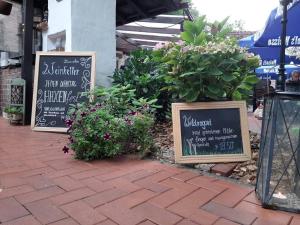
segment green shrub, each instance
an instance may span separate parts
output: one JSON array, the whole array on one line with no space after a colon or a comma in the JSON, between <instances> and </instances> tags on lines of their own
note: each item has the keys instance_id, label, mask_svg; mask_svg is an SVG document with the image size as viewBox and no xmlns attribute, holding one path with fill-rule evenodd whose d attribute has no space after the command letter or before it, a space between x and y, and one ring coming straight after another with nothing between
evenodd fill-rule
<instances>
[{"instance_id":1,"label":"green shrub","mask_svg":"<svg viewBox=\"0 0 300 225\"><path fill-rule=\"evenodd\" d=\"M162 106L155 109L155 115L156 119L160 120L164 120L170 104L171 104L171 97L168 92L161 89L167 85L164 80L162 75L161 64L162 62L155 60L152 51L148 50L140 49L131 53L129 57L126 62L126 64L121 70L116 70L113 76L113 83L116 85L120 85L125 86L129 85L135 90L136 98L145 98L150 100L157 99L157 105Z\"/></svg>"},{"instance_id":2,"label":"green shrub","mask_svg":"<svg viewBox=\"0 0 300 225\"><path fill-rule=\"evenodd\" d=\"M91 109L90 107L83 107L76 112L71 126L69 139L70 141L70 147L75 151L76 158L84 160L90 160L106 158L110 158L118 155L122 153L122 143L126 140L125 133L125 122L118 120L113 116L107 110L99 108L95 109Z\"/></svg>"},{"instance_id":3,"label":"green shrub","mask_svg":"<svg viewBox=\"0 0 300 225\"><path fill-rule=\"evenodd\" d=\"M189 45L183 46L175 45L170 48L163 58L168 65L168 72L164 77L167 84L167 90L175 94L176 98L182 101L190 102L201 101L232 100L247 100L252 92L253 86L258 80L254 74L254 70L258 65L258 58L246 53L245 51L229 41L225 41L218 43L209 43L204 46L195 46Z\"/></svg>"},{"instance_id":4,"label":"green shrub","mask_svg":"<svg viewBox=\"0 0 300 225\"><path fill-rule=\"evenodd\" d=\"M239 100L247 100L252 92L254 84L258 82L254 70L259 64L259 59L253 55L246 52L246 50L239 47L234 39L226 38L230 29L226 24L227 19L221 22L217 22L210 24L205 21L205 17L201 17L196 22L184 22L185 31L181 35L183 41L179 43L172 43L162 48L158 49L154 52L155 59L164 63L164 78L167 85L163 88L173 94L174 101L183 101L187 102L206 101Z\"/></svg>"},{"instance_id":5,"label":"green shrub","mask_svg":"<svg viewBox=\"0 0 300 225\"><path fill-rule=\"evenodd\" d=\"M131 53L128 58L124 67L120 70L116 70L113 76L113 84L119 84L125 86L130 85L135 88L136 92L136 97L138 98L142 97L150 99L154 99L158 97L160 93L160 89L164 81L160 77L159 71L157 67L158 63L153 60L152 51L148 50L140 49Z\"/></svg>"},{"instance_id":6,"label":"green shrub","mask_svg":"<svg viewBox=\"0 0 300 225\"><path fill-rule=\"evenodd\" d=\"M94 97L94 101L90 103L80 104L73 106L69 112L69 118L66 122L69 128L69 146L75 153L76 158L84 160L91 160L107 158L111 158L124 153L135 152L144 153L152 147L153 142L150 130L154 122L151 112L155 100L148 101L147 99L136 99L134 90L121 86L115 86L111 88L100 88L95 91ZM65 146L63 151L68 152L69 148Z\"/></svg>"},{"instance_id":7,"label":"green shrub","mask_svg":"<svg viewBox=\"0 0 300 225\"><path fill-rule=\"evenodd\" d=\"M23 107L17 106L7 106L9 107L5 107L4 112L11 114L15 114L18 115L23 114Z\"/></svg>"}]
</instances>

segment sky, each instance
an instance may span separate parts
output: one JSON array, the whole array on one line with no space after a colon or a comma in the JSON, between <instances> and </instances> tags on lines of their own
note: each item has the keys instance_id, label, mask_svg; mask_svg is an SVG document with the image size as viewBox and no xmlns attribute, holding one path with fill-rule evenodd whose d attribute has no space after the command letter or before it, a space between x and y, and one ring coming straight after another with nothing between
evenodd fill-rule
<instances>
[{"instance_id":1,"label":"sky","mask_svg":"<svg viewBox=\"0 0 300 225\"><path fill-rule=\"evenodd\" d=\"M230 21L241 20L244 22L244 29L250 31L257 31L262 30L264 26L267 19L272 9L276 8L279 4L279 0L193 0L193 4L198 10L201 15L206 15L208 20L211 21L217 20L220 21L226 17L230 15Z\"/></svg>"}]
</instances>

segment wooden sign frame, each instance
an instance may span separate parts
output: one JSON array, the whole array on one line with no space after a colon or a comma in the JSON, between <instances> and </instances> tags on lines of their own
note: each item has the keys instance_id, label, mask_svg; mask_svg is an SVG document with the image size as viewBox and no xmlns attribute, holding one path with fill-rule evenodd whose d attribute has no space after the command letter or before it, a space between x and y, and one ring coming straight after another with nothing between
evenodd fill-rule
<instances>
[{"instance_id":1,"label":"wooden sign frame","mask_svg":"<svg viewBox=\"0 0 300 225\"><path fill-rule=\"evenodd\" d=\"M91 73L90 90L93 90L95 86L96 66L96 53L94 52L37 52L36 55L35 71L34 76L34 85L33 96L32 109L31 126L32 130L37 131L42 131L55 132L66 133L68 129L69 128L61 127L36 127L35 124L37 101L37 94L39 78L40 64L39 66L41 56L62 56L60 57L69 56L75 56L92 57L91 66Z\"/></svg>"},{"instance_id":2,"label":"wooden sign frame","mask_svg":"<svg viewBox=\"0 0 300 225\"><path fill-rule=\"evenodd\" d=\"M247 115L246 103L243 101L228 101L224 102L212 102L190 103L173 103L172 106L173 133L174 137L175 157L175 162L184 164L185 163L207 163L230 162L238 162L247 161L251 159L251 150L249 138L248 120ZM180 111L183 110L201 110L201 109L205 110L210 109L239 109L240 117L241 134L243 149L243 154L227 154L205 155L195 155L183 156L182 141L181 132Z\"/></svg>"}]
</instances>

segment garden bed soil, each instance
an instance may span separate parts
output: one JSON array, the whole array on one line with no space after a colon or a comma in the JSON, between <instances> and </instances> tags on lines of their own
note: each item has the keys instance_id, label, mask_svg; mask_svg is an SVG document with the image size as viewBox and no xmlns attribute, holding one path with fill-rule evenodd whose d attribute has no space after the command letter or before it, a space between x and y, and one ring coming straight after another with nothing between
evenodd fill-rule
<instances>
[{"instance_id":1,"label":"garden bed soil","mask_svg":"<svg viewBox=\"0 0 300 225\"><path fill-rule=\"evenodd\" d=\"M217 166L222 168L226 167L231 169L223 173L216 173L214 169L213 169L217 164L188 164L181 165L205 173L210 173L215 175L228 177L241 182L247 184L255 185L256 179L257 167L258 153L260 140L259 138L259 134L250 132L250 137L252 156L252 160L244 162L233 164L232 163L225 166L227 164L218 164L222 166ZM159 123L161 124L156 124L152 132L154 137L155 145L155 150L152 155L152 159L153 158L162 162L162 163L175 164L175 158L174 147L172 123Z\"/></svg>"}]
</instances>

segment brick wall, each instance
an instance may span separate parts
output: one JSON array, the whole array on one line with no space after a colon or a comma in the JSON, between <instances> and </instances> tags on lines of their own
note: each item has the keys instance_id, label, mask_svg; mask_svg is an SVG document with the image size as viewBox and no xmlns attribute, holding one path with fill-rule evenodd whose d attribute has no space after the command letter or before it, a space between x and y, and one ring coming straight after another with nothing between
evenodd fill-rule
<instances>
[{"instance_id":1,"label":"brick wall","mask_svg":"<svg viewBox=\"0 0 300 225\"><path fill-rule=\"evenodd\" d=\"M0 69L0 110L1 114L5 106L9 105L10 101L9 96L9 85L12 79L21 77L21 67L17 68L14 68Z\"/></svg>"}]
</instances>

